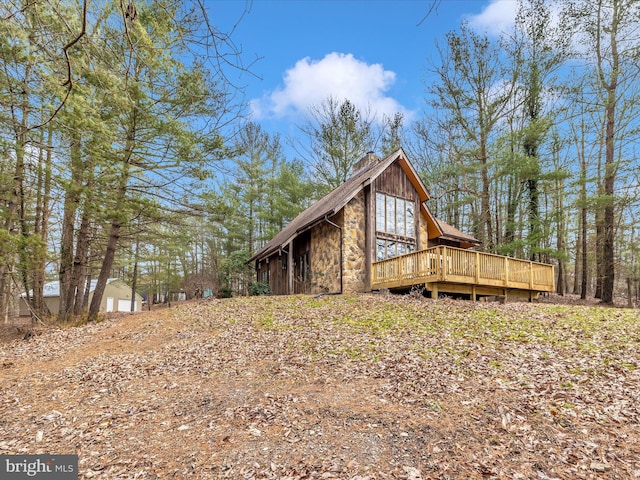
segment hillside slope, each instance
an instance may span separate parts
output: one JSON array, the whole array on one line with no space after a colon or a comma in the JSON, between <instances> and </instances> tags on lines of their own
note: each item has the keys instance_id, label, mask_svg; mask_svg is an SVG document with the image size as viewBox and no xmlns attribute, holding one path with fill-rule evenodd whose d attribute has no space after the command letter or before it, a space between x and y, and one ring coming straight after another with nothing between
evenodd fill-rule
<instances>
[{"instance_id":1,"label":"hillside slope","mask_svg":"<svg viewBox=\"0 0 640 480\"><path fill-rule=\"evenodd\" d=\"M0 344L0 454L77 453L80 458L80 478L300 479L307 478L372 479L508 479L627 479L640 477L640 327L637 310L517 303L504 305L415 298L411 296L360 295L316 298L307 296L245 298L203 301L80 327L53 329L30 339Z\"/></svg>"}]
</instances>

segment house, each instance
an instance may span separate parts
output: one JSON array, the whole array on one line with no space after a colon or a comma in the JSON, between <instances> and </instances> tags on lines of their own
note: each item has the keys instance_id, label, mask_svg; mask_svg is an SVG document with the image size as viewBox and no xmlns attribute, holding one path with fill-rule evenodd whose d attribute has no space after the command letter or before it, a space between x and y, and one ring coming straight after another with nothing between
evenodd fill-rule
<instances>
[{"instance_id":1,"label":"house","mask_svg":"<svg viewBox=\"0 0 640 480\"><path fill-rule=\"evenodd\" d=\"M373 262L441 245L465 248L479 246L479 241L438 219L431 213L425 203L429 198L426 188L403 150L400 149L382 160L370 152L356 164L351 178L300 214L249 260L255 264L258 281L269 283L273 294L336 292L363 292L371 290L371 275Z\"/></svg>"},{"instance_id":2,"label":"house","mask_svg":"<svg viewBox=\"0 0 640 480\"><path fill-rule=\"evenodd\" d=\"M541 292L552 292L555 287L554 267L550 265L471 250L481 244L478 240L435 217L425 203L429 198L426 188L401 148L392 154L382 160L370 152L355 164L351 178L301 213L270 241L250 258L248 262L255 262L256 280L270 284L272 294L327 293L364 292L381 289L400 290L418 286L435 298L442 294L466 295L469 299L492 295L528 297L530 301Z\"/></svg>"},{"instance_id":3,"label":"house","mask_svg":"<svg viewBox=\"0 0 640 480\"><path fill-rule=\"evenodd\" d=\"M113 278L107 281L101 304L100 311L104 313L115 312L127 312L131 311L131 295L132 291L131 287L121 280ZM60 299L60 281L53 281L45 284L43 290L44 300L50 312L55 314L59 311ZM31 315L25 298L27 294L21 293L19 300L19 315ZM135 298L134 309L137 313L142 310L142 297L136 293ZM91 303L97 280L95 279L91 281L88 302Z\"/></svg>"}]
</instances>

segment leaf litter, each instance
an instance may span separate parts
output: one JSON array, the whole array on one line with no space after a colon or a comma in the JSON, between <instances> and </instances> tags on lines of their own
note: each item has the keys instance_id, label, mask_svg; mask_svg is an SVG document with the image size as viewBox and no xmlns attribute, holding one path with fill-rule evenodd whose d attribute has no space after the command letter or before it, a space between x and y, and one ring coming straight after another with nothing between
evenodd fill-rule
<instances>
[{"instance_id":1,"label":"leaf litter","mask_svg":"<svg viewBox=\"0 0 640 480\"><path fill-rule=\"evenodd\" d=\"M640 478L640 376L639 363L640 327L636 310L544 304L510 303L505 305L372 294L315 298L308 296L236 298L182 303L176 307L70 328L51 328L29 339L1 343L0 454L78 453L80 478L303 479L625 479Z\"/></svg>"}]
</instances>

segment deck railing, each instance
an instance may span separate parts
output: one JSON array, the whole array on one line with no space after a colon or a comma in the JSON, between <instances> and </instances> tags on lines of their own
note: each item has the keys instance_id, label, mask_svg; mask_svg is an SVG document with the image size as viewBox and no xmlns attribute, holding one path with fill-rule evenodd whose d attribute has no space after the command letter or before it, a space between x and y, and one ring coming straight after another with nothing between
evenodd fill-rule
<instances>
[{"instance_id":1,"label":"deck railing","mask_svg":"<svg viewBox=\"0 0 640 480\"><path fill-rule=\"evenodd\" d=\"M467 250L453 247L438 246L373 263L372 268L372 288L394 288L432 282L466 284L543 292L553 291L555 285L553 265L507 257L488 253Z\"/></svg>"}]
</instances>

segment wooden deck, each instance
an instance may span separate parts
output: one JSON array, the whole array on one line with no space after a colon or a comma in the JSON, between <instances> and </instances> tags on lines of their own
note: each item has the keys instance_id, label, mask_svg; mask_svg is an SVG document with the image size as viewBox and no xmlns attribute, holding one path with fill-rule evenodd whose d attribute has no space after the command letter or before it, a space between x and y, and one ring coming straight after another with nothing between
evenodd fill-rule
<instances>
[{"instance_id":1,"label":"wooden deck","mask_svg":"<svg viewBox=\"0 0 640 480\"><path fill-rule=\"evenodd\" d=\"M555 278L553 265L517 259L486 253L450 247L439 246L373 263L371 286L372 290L386 289L402 289L414 286L424 286L434 299L441 293L468 294L474 301L477 297L494 295L523 297L531 299L536 298L540 292L551 292L555 290Z\"/></svg>"}]
</instances>

